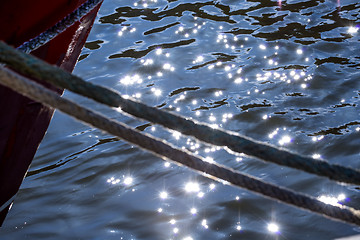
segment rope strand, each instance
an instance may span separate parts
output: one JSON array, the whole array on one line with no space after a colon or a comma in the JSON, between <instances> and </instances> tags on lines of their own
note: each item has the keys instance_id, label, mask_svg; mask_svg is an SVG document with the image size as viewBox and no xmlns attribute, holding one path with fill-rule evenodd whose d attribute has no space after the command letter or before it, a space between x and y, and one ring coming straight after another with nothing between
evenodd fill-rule
<instances>
[{"instance_id":1,"label":"rope strand","mask_svg":"<svg viewBox=\"0 0 360 240\"><path fill-rule=\"evenodd\" d=\"M206 124L183 118L183 117L148 106L130 99L125 99L114 91L100 86L95 85L69 73L48 64L34 57L15 50L11 47L0 41L0 61L5 63L10 67L25 75L51 83L61 88L65 88L94 100L112 107L119 107L125 112L132 115L180 132L186 135L194 136L198 139L211 144L221 146L225 146L234 152L242 153L266 161L293 168L341 182L360 185L360 171L346 167L329 163L325 161L317 160L309 157L301 156L268 144L262 143L236 133L218 129L214 129Z\"/></svg>"},{"instance_id":2,"label":"rope strand","mask_svg":"<svg viewBox=\"0 0 360 240\"><path fill-rule=\"evenodd\" d=\"M179 164L184 165L207 176L212 176L218 179L224 180L234 185L257 193L265 196L303 209L323 215L335 220L340 220L344 222L360 226L360 211L343 205L332 205L326 204L310 196L297 193L291 190L267 183L257 178L244 174L221 165L207 162L201 157L196 156L189 151L177 149L164 141L132 129L125 125L116 121L107 118L97 113L80 106L66 99L62 98L53 92L32 81L28 80L12 71L0 66L0 83L24 95L70 115L84 122L141 147L163 158L169 159Z\"/></svg>"}]
</instances>

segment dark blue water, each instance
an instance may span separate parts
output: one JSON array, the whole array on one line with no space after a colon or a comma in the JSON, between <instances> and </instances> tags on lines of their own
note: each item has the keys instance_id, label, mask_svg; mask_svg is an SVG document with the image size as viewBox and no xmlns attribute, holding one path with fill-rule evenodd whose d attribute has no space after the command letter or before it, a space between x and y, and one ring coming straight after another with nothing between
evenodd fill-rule
<instances>
[{"instance_id":1,"label":"dark blue water","mask_svg":"<svg viewBox=\"0 0 360 240\"><path fill-rule=\"evenodd\" d=\"M360 82L360 18L360 3L356 0L240 1L230 0L208 1L163 0L135 1L105 0L74 73L91 82L109 87L150 105L245 135L292 151L346 166L360 168L360 116L359 112ZM140 149L85 125L57 112L2 229L1 239L214 239L332 239L358 234L359 228L338 222L261 197L252 193L213 181L185 168L170 164ZM245 157L236 157L219 148L202 144L195 140L144 121L137 120L67 92L64 96L118 120L220 163L271 182L321 199L360 208L360 192L358 186L344 185L294 170Z\"/></svg>"}]
</instances>

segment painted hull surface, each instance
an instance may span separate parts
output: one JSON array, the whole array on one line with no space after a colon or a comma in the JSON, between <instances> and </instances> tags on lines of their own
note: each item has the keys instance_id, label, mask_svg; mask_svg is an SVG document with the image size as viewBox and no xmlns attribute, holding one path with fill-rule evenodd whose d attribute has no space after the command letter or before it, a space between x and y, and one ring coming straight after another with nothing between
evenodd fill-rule
<instances>
[{"instance_id":1,"label":"painted hull surface","mask_svg":"<svg viewBox=\"0 0 360 240\"><path fill-rule=\"evenodd\" d=\"M44 136L53 114L54 110L20 95L7 88L0 85L0 208L0 227L11 205L11 200L18 190L40 143ZM19 46L23 43L35 37L49 28L54 25L85 2L87 0L35 0L31 1L25 0L6 0L2 2L0 10L0 39L15 47ZM67 71L71 72L75 65L80 54L82 48L90 31L100 5L99 5L88 14L65 31L49 42L32 52L31 54L36 56ZM41 83L49 88L61 94L63 90ZM34 81L41 82L33 78Z\"/></svg>"}]
</instances>

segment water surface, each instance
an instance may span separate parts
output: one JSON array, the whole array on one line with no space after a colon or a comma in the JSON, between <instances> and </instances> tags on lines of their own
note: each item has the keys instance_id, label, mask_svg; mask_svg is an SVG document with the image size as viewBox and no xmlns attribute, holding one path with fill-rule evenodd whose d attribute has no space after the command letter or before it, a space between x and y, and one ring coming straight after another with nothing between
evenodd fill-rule
<instances>
[{"instance_id":1,"label":"water surface","mask_svg":"<svg viewBox=\"0 0 360 240\"><path fill-rule=\"evenodd\" d=\"M135 1L105 0L74 73L91 82L112 88L147 104L254 138L299 153L350 167L360 168L360 120L359 109L360 85L359 2L355 0L339 1L332 0L246 1L225 0L213 1L159 0ZM208 179L188 169L167 163L157 157L98 130L89 127L57 112L1 231L1 239L243 239L331 239L358 234L360 229L273 201L243 190ZM67 92L64 96L118 120L217 162L276 184L329 201L335 201L359 208L360 200L359 187L350 185L344 186L323 178L241 156L230 155L221 148L205 145L195 140L144 121L137 120Z\"/></svg>"}]
</instances>

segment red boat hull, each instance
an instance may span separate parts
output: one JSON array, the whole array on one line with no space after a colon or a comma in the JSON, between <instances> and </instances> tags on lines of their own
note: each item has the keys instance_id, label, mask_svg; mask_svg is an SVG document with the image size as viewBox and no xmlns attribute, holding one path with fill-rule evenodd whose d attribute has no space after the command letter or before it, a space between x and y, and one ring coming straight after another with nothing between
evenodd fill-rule
<instances>
[{"instance_id":1,"label":"red boat hull","mask_svg":"<svg viewBox=\"0 0 360 240\"><path fill-rule=\"evenodd\" d=\"M1 114L0 119L0 206L7 205L0 213L0 227L11 205L5 204L15 195L19 188L31 162L52 118L53 110L18 94L7 88L0 85L0 110ZM35 0L31 1L25 0L5 0L0 9L0 39L16 47L40 34L58 22L85 2L87 0L75 0L71 1L65 0ZM79 21L65 31L49 42L31 53L32 54L52 64L55 64L67 71L72 71L92 26L100 5L99 5ZM46 86L61 94L62 90L48 85Z\"/></svg>"}]
</instances>

